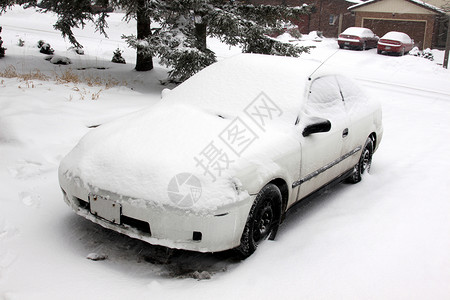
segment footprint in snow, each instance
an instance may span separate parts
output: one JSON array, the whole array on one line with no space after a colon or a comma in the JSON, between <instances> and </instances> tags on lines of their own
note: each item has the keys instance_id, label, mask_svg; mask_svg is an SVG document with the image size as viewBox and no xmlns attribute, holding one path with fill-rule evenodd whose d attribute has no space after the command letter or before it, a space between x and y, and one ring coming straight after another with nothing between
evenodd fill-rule
<instances>
[{"instance_id":1,"label":"footprint in snow","mask_svg":"<svg viewBox=\"0 0 450 300\"><path fill-rule=\"evenodd\" d=\"M40 204L40 196L35 194L32 194L28 192L20 192L19 195L19 197L24 205L31 207L39 208Z\"/></svg>"},{"instance_id":2,"label":"footprint in snow","mask_svg":"<svg viewBox=\"0 0 450 300\"><path fill-rule=\"evenodd\" d=\"M46 166L40 162L36 162L24 160L21 160L17 162L15 166L11 167L8 168L9 171L11 175L15 178L22 179L26 179L32 177L37 176L43 173L52 169L52 167L48 165Z\"/></svg>"}]
</instances>

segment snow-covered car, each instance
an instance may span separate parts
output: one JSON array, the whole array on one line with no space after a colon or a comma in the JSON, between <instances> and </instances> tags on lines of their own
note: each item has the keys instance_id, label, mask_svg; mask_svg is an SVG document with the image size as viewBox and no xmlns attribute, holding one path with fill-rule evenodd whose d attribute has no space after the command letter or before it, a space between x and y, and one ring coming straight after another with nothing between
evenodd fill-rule
<instances>
[{"instance_id":1,"label":"snow-covered car","mask_svg":"<svg viewBox=\"0 0 450 300\"><path fill-rule=\"evenodd\" d=\"M349 27L343 32L339 35L338 40L338 44L341 49L346 48L353 49L357 49L364 50L377 47L377 44L379 37L375 34L371 30L367 28L357 27Z\"/></svg>"},{"instance_id":2,"label":"snow-covered car","mask_svg":"<svg viewBox=\"0 0 450 300\"><path fill-rule=\"evenodd\" d=\"M400 32L392 31L385 34L378 42L377 49L377 53L380 54L384 53L391 54L396 54L402 56L412 50L414 46L414 40L409 37L406 33Z\"/></svg>"},{"instance_id":3,"label":"snow-covered car","mask_svg":"<svg viewBox=\"0 0 450 300\"><path fill-rule=\"evenodd\" d=\"M292 205L328 184L345 180L357 183L369 168L383 133L380 105L367 97L348 78L328 72L318 61L302 59L249 54L242 54L211 65L171 91L164 92L160 102L150 107L92 129L62 161L59 168L59 179L65 202L78 214L105 227L152 244L203 252L215 252L235 248L245 257L253 254L259 242L269 236L273 238L286 212Z\"/></svg>"}]
</instances>

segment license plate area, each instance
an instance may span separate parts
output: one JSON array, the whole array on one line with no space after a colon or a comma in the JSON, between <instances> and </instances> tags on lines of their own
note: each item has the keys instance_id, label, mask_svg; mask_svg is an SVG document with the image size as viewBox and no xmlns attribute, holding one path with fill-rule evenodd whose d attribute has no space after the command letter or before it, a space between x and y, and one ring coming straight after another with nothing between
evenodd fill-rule
<instances>
[{"instance_id":1,"label":"license plate area","mask_svg":"<svg viewBox=\"0 0 450 300\"><path fill-rule=\"evenodd\" d=\"M106 198L100 195L90 194L89 197L90 206L90 210L91 214L104 219L108 221L116 224L120 224L121 209L121 205L115 201Z\"/></svg>"},{"instance_id":2,"label":"license plate area","mask_svg":"<svg viewBox=\"0 0 450 300\"><path fill-rule=\"evenodd\" d=\"M390 46L386 46L385 48L386 50L390 50L392 48Z\"/></svg>"}]
</instances>

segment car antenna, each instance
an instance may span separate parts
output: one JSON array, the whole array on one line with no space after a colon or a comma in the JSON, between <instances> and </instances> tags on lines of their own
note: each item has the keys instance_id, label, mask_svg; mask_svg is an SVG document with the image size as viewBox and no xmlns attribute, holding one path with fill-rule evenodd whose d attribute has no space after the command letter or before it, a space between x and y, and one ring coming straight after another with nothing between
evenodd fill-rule
<instances>
[{"instance_id":1,"label":"car antenna","mask_svg":"<svg viewBox=\"0 0 450 300\"><path fill-rule=\"evenodd\" d=\"M312 78L311 78L316 71L320 68L332 57L340 50L338 48L337 50L321 63L309 76L308 78L309 82Z\"/></svg>"}]
</instances>

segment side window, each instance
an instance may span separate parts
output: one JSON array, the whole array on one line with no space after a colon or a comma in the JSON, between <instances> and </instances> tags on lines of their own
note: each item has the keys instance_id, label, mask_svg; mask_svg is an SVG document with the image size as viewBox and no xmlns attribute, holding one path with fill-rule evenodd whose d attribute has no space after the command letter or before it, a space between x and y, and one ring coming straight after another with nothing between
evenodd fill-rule
<instances>
[{"instance_id":1,"label":"side window","mask_svg":"<svg viewBox=\"0 0 450 300\"><path fill-rule=\"evenodd\" d=\"M308 115L313 115L319 117L328 119L339 114L343 113L343 99L340 92L339 86L336 80L335 76L325 76L317 79L313 82L311 86L307 103L306 107Z\"/></svg>"},{"instance_id":2,"label":"side window","mask_svg":"<svg viewBox=\"0 0 450 300\"><path fill-rule=\"evenodd\" d=\"M338 16L336 15L330 15L329 18L329 25L335 25L338 18Z\"/></svg>"},{"instance_id":3,"label":"side window","mask_svg":"<svg viewBox=\"0 0 450 300\"><path fill-rule=\"evenodd\" d=\"M344 105L342 96L340 92L339 86L335 76L325 76L314 80L311 86L308 99L305 108L303 116L301 119L301 123L307 124L311 119L318 118L329 120L331 123L331 131L336 130L345 126L347 120L347 116Z\"/></svg>"},{"instance_id":4,"label":"side window","mask_svg":"<svg viewBox=\"0 0 450 300\"><path fill-rule=\"evenodd\" d=\"M350 112L357 110L367 105L368 98L364 94L353 80L343 76L336 76L342 95L344 99L345 108Z\"/></svg>"}]
</instances>

